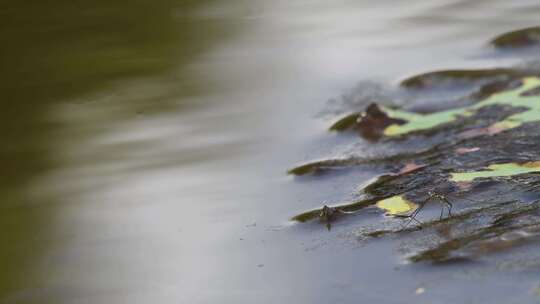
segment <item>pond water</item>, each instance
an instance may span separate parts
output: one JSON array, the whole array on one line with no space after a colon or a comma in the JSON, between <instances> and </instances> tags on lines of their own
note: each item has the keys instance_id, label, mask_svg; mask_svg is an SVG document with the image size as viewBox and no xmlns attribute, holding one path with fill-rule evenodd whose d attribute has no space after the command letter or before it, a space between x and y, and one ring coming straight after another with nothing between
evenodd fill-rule
<instances>
[{"instance_id":1,"label":"pond water","mask_svg":"<svg viewBox=\"0 0 540 304\"><path fill-rule=\"evenodd\" d=\"M357 187L381 173L374 170L352 175L342 174L332 179L293 178L285 172L297 163L340 152L336 147L352 139L326 132L329 125L339 114L354 110L347 103L331 102L356 87L360 94L370 81L391 86L408 76L438 69L507 66L520 62L516 57L494 55L485 42L503 32L537 25L540 7L537 1L350 1L299 0L295 1L116 1L91 1L24 2L7 4L0 9L2 46L0 50L2 103L0 124L4 141L0 154L3 170L0 180L0 303L374 303L536 303L540 278L534 269L527 272L463 264L438 266L426 264L413 265L403 262L392 239L363 244L348 232L371 221L358 216L328 231L323 225L300 225L288 220L294 215L329 202L346 201ZM359 142L357 150L370 143Z\"/></svg>"}]
</instances>

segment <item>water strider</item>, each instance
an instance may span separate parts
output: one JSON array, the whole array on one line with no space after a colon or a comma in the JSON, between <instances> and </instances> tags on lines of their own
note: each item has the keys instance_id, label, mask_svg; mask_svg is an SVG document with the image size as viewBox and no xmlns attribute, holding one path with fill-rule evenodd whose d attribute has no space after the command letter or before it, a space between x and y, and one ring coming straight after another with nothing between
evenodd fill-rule
<instances>
[{"instance_id":1,"label":"water strider","mask_svg":"<svg viewBox=\"0 0 540 304\"><path fill-rule=\"evenodd\" d=\"M448 210L448 217L452 216L451 210L453 206L450 202L445 195L434 191L427 191L428 198L423 201L410 215L404 217L410 217L410 220L405 224L403 228L406 228L413 220L422 225L420 221L415 218L419 213L429 201L433 201L435 200L441 202L441 211L440 215L439 220L442 220L443 218L444 207L446 206ZM421 225L419 228L421 229Z\"/></svg>"}]
</instances>

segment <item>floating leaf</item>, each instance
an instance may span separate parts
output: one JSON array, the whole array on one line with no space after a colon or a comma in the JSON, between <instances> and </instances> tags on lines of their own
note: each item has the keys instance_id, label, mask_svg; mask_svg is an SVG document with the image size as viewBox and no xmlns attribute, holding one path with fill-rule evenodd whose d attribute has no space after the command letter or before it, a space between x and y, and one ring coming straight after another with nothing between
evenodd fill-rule
<instances>
[{"instance_id":1,"label":"floating leaf","mask_svg":"<svg viewBox=\"0 0 540 304\"><path fill-rule=\"evenodd\" d=\"M386 210L387 214L394 215L401 215L406 214L418 208L418 205L404 198L403 196L399 195L400 196L395 196L385 199L381 200L376 203L376 206L381 209Z\"/></svg>"}]
</instances>

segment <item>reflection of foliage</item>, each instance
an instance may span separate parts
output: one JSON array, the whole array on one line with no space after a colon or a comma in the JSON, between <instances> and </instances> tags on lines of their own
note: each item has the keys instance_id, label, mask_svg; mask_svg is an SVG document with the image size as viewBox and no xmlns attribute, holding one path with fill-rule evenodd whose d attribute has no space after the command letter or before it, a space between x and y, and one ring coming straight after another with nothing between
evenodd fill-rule
<instances>
[{"instance_id":1,"label":"reflection of foliage","mask_svg":"<svg viewBox=\"0 0 540 304\"><path fill-rule=\"evenodd\" d=\"M493 69L474 71L454 70L422 74L408 79L401 84L411 90L429 90L443 86L451 87L475 81L479 88L470 99L472 104L444 110L423 113L395 109L382 105L372 104L363 112L349 114L332 126L331 130L341 132L354 130L367 140L387 145L404 145L424 139L428 141L434 137L443 138L420 150L403 152L381 157L365 157L357 156L319 160L293 168L288 172L295 175L321 174L329 170L351 170L368 166L379 166L393 172L380 176L363 188L356 201L330 206L334 216L321 220L334 221L369 208L381 209L396 219L390 223L382 222L378 225L360 228L356 233L363 240L390 234L402 236L405 245L404 249L412 261L443 261L480 256L484 253L506 249L540 238L540 218L538 214L539 190L540 132L538 126L540 119L539 72L516 69ZM451 202L459 212L445 218L434 217L432 199L434 194ZM321 208L297 215L292 219L302 222L320 218ZM410 227L403 224L411 222L406 216L425 209L426 213L419 216L423 219Z\"/></svg>"},{"instance_id":2,"label":"reflection of foliage","mask_svg":"<svg viewBox=\"0 0 540 304\"><path fill-rule=\"evenodd\" d=\"M54 160L67 147L57 144L60 136L63 141L67 132L74 132L79 139L86 135L81 130L51 117L57 104L96 93L110 95L117 94L108 90L122 80L158 77L162 80L174 72L170 80L177 84L184 77L182 92L189 95L198 83L196 77L181 74L183 65L193 63L192 59L234 33L234 29L224 24L197 17L196 11L214 1L171 1L167 0L145 1L94 1L60 0L56 1L13 1L2 6L0 24L0 35L3 41L0 51L0 59L3 70L0 83L2 94L0 117L3 143L0 152L2 171L0 178L1 209L0 216L0 238L4 244L0 256L0 299L13 290L39 289L46 279L34 276L40 269L41 258L46 255L51 245L68 240L69 231L58 231L56 220L59 204L41 195L28 201L28 184L32 184L45 172L56 169L57 164ZM144 88L136 87L133 94L137 98L110 98L116 102L122 102L122 108L134 113L141 107L142 93L147 93ZM102 121L98 123L88 118L93 132L107 128ZM159 104L151 100L152 106L163 111L166 105L161 99ZM116 117L110 123L117 123L121 117ZM92 105L95 111L101 105ZM100 162L96 157L92 162Z\"/></svg>"},{"instance_id":3,"label":"reflection of foliage","mask_svg":"<svg viewBox=\"0 0 540 304\"><path fill-rule=\"evenodd\" d=\"M23 1L12 4L2 10L0 33L5 42L0 49L1 64L5 72L0 77L0 88L2 92L0 119L3 140L8 143L0 152L3 172L0 178L0 190L9 191L27 181L29 175L38 174L50 165L43 160L52 131L58 124L44 115L56 104L72 97L79 98L89 93L106 91L119 80L143 77L163 76L189 63L203 51L234 32L231 28L205 20L199 20L195 11L213 1L137 1L131 2L98 0L89 2L60 0L53 3L42 1ZM183 83L182 91L197 89L191 83L196 83L191 74ZM123 105L135 111L137 103L130 100L131 104Z\"/></svg>"}]
</instances>

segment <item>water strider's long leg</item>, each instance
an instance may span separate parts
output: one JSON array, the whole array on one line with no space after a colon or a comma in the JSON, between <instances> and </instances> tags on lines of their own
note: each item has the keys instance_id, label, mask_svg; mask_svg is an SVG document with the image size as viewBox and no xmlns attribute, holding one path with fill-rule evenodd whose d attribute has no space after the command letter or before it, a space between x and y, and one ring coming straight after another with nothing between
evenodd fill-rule
<instances>
[{"instance_id":1,"label":"water strider's long leg","mask_svg":"<svg viewBox=\"0 0 540 304\"><path fill-rule=\"evenodd\" d=\"M451 217L452 215L451 211L452 211L453 206L451 202L445 197L443 197L443 201L446 205L448 209L448 217Z\"/></svg>"},{"instance_id":2,"label":"water strider's long leg","mask_svg":"<svg viewBox=\"0 0 540 304\"><path fill-rule=\"evenodd\" d=\"M441 208L439 220L442 220L443 219L444 211L444 205L441 204Z\"/></svg>"},{"instance_id":3,"label":"water strider's long leg","mask_svg":"<svg viewBox=\"0 0 540 304\"><path fill-rule=\"evenodd\" d=\"M408 222L404 225L402 229L406 228L413 220L422 225L422 221L421 223L416 217L421 210L425 205L425 202L422 204L408 216L410 218Z\"/></svg>"},{"instance_id":4,"label":"water strider's long leg","mask_svg":"<svg viewBox=\"0 0 540 304\"><path fill-rule=\"evenodd\" d=\"M443 206L441 206L441 210L440 219L441 221L443 219L444 211L444 207L445 205L447 207L448 211L448 216L449 218L452 214L451 211L453 206L447 198L443 195L436 192L430 191L428 193L429 197L428 200L433 199L437 199Z\"/></svg>"}]
</instances>

